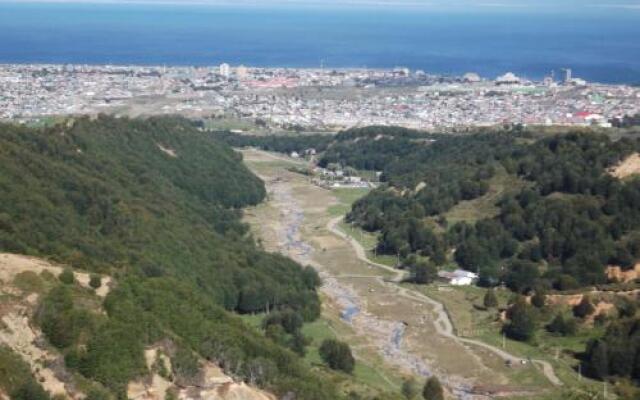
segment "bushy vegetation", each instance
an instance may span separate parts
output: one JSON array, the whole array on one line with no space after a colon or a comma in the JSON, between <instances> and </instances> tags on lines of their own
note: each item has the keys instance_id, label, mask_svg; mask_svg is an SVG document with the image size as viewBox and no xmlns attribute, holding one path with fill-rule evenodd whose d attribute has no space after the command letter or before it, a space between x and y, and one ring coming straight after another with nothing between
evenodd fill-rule
<instances>
[{"instance_id":1,"label":"bushy vegetation","mask_svg":"<svg viewBox=\"0 0 640 400\"><path fill-rule=\"evenodd\" d=\"M483 299L483 304L485 308L489 309L493 308L497 308L499 304L498 299L493 289L488 289Z\"/></svg>"},{"instance_id":2,"label":"bushy vegetation","mask_svg":"<svg viewBox=\"0 0 640 400\"><path fill-rule=\"evenodd\" d=\"M320 355L324 361L331 369L338 370L348 373L352 373L355 367L355 360L347 343L342 342L332 339L324 340L319 349Z\"/></svg>"},{"instance_id":3,"label":"bushy vegetation","mask_svg":"<svg viewBox=\"0 0 640 400\"><path fill-rule=\"evenodd\" d=\"M11 399L20 400L50 400L50 396L34 378L28 365L16 354L6 347L0 345L0 387Z\"/></svg>"},{"instance_id":4,"label":"bushy vegetation","mask_svg":"<svg viewBox=\"0 0 640 400\"><path fill-rule=\"evenodd\" d=\"M272 135L264 136L239 134L223 131L214 133L216 138L234 147L254 147L269 151L273 151L288 154L295 152L301 153L308 149L315 149L317 152L324 151L333 140L333 136L329 134L308 134L286 135Z\"/></svg>"},{"instance_id":5,"label":"bushy vegetation","mask_svg":"<svg viewBox=\"0 0 640 400\"><path fill-rule=\"evenodd\" d=\"M592 377L599 379L604 379L612 376L624 378L630 378L637 382L640 380L640 320L636 318L627 318L622 320L612 322L608 328L606 334L601 338L590 342L587 347L584 359L584 371Z\"/></svg>"},{"instance_id":6,"label":"bushy vegetation","mask_svg":"<svg viewBox=\"0 0 640 400\"><path fill-rule=\"evenodd\" d=\"M388 183L355 203L347 218L367 231L379 231L378 252L397 254L411 267L416 254L438 265L454 262L463 268L480 273L480 284L491 287L503 283L516 293L533 294L529 303L520 297L508 309L504 333L514 340L533 341L543 322L550 333L565 336L575 335L594 313L595 307L587 296L571 310L576 317L560 314L550 318L546 304L546 292L553 289L561 291L606 284L605 268L608 264L630 269L640 258L640 179L632 178L621 180L609 175L608 170L640 148L638 140L627 138L615 141L603 135L588 133L573 133L537 138L514 132L510 134L487 134L453 138L430 137L436 142L403 149L396 160L390 157L374 167L382 169L384 178ZM587 348L585 366L593 377L604 378L615 376L639 380L634 368L637 358L637 322L612 323L604 338L595 341ZM479 220L449 224L444 213L461 202L484 196L498 171L522 182L521 186L504 192L496 201L497 212ZM635 315L636 301L621 301L617 312L628 318ZM362 159L368 158L362 151L368 147L360 142L353 154ZM491 309L497 303L487 292L486 307ZM606 318L600 318L596 323L606 323Z\"/></svg>"},{"instance_id":7,"label":"bushy vegetation","mask_svg":"<svg viewBox=\"0 0 640 400\"><path fill-rule=\"evenodd\" d=\"M444 400L444 394L443 389L437 377L433 376L428 378L423 389L423 398L426 400Z\"/></svg>"},{"instance_id":8,"label":"bushy vegetation","mask_svg":"<svg viewBox=\"0 0 640 400\"><path fill-rule=\"evenodd\" d=\"M414 152L416 146L422 147L427 139L424 134L408 129L394 127L372 126L372 127L352 129L341 132L336 135L335 140L327 149L320 160L320 165L325 167L331 164L339 164L363 170L371 170L382 171L393 162Z\"/></svg>"},{"instance_id":9,"label":"bushy vegetation","mask_svg":"<svg viewBox=\"0 0 640 400\"><path fill-rule=\"evenodd\" d=\"M387 166L384 173L393 186L380 188L354 204L347 218L369 231L380 231L378 251L405 256L414 253L429 257L438 264L446 262L445 254L449 249L456 248L454 260L464 268L480 272L482 283L490 285L503 281L516 292L527 292L536 285L564 290L588 285L605 283L604 266L610 264L630 268L640 256L640 210L637 206L640 193L640 180L621 181L607 174L606 170L640 147L637 141L625 139L614 142L602 135L573 133L536 140L501 134L474 135L462 138L440 139L411 155L405 155ZM461 201L482 196L494 171L501 169L528 183L523 190L504 195L498 202L499 212L497 217L489 217L473 223L461 222L449 227L443 213ZM420 181L425 183L419 191L412 190ZM435 222L428 223L427 217L433 217Z\"/></svg>"},{"instance_id":10,"label":"bushy vegetation","mask_svg":"<svg viewBox=\"0 0 640 400\"><path fill-rule=\"evenodd\" d=\"M574 318L565 316L561 313L558 313L554 319L547 325L547 329L549 332L563 336L570 336L575 334L578 330L578 326L577 322Z\"/></svg>"},{"instance_id":11,"label":"bushy vegetation","mask_svg":"<svg viewBox=\"0 0 640 400\"><path fill-rule=\"evenodd\" d=\"M144 347L168 337L177 342L184 352L217 362L232 376L262 385L278 394L293 392L298 399L339 398L330 383L321 382L294 353L246 326L233 312L246 313L278 308L291 310L308 322L319 316L318 276L287 258L258 250L241 220L239 208L260 202L266 194L262 182L242 165L241 156L180 118L158 118L135 120L100 117L94 120L82 118L70 123L40 130L2 124L0 133L0 250L47 257L93 273L111 273L117 283L104 302L105 316L86 292L64 273L59 285L42 298L36 319L49 341L63 352L67 367L101 384L112 394L124 399L127 382L147 372L143 354ZM187 356L178 363L185 378L193 372ZM99 287L94 278L92 287Z\"/></svg>"},{"instance_id":12,"label":"bushy vegetation","mask_svg":"<svg viewBox=\"0 0 640 400\"><path fill-rule=\"evenodd\" d=\"M537 326L537 314L533 307L524 300L524 298L520 297L515 302L509 309L507 315L509 321L504 327L504 333L509 337L516 340L523 341L531 340L536 332Z\"/></svg>"}]
</instances>

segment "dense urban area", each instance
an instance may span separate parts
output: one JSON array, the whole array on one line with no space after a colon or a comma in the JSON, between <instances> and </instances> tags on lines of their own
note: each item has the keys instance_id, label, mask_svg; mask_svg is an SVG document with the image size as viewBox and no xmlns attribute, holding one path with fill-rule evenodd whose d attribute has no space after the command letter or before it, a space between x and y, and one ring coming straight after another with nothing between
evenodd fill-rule
<instances>
[{"instance_id":1,"label":"dense urban area","mask_svg":"<svg viewBox=\"0 0 640 400\"><path fill-rule=\"evenodd\" d=\"M588 83L566 68L535 82L509 72L490 80L471 72L461 76L437 76L412 70L246 68L223 64L217 67L0 65L0 279L0 400L124 399L143 400L446 400L526 399L633 400L640 398L640 141L640 86Z\"/></svg>"},{"instance_id":2,"label":"dense urban area","mask_svg":"<svg viewBox=\"0 0 640 400\"><path fill-rule=\"evenodd\" d=\"M490 80L471 72L461 76L438 76L405 68L386 70L360 69L338 70L330 69L252 68L222 64L212 67L50 65L0 65L0 118L27 121L60 115L108 113L127 115L179 114L200 117L231 117L268 127L304 130L337 130L354 126L391 125L419 129L449 128L503 124L582 125L608 126L618 118L640 112L640 87L591 83L573 76L571 69L552 72L543 81L532 81L509 72Z\"/></svg>"}]
</instances>

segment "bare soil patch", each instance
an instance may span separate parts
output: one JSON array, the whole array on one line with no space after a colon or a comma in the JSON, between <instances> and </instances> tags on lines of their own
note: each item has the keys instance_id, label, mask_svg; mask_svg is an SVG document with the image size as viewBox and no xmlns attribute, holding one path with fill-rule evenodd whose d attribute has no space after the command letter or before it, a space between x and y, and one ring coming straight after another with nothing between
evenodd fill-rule
<instances>
[{"instance_id":1,"label":"bare soil patch","mask_svg":"<svg viewBox=\"0 0 640 400\"><path fill-rule=\"evenodd\" d=\"M609 171L611 175L619 179L623 179L636 174L640 173L640 153L633 153L620 163L616 166L612 167Z\"/></svg>"}]
</instances>

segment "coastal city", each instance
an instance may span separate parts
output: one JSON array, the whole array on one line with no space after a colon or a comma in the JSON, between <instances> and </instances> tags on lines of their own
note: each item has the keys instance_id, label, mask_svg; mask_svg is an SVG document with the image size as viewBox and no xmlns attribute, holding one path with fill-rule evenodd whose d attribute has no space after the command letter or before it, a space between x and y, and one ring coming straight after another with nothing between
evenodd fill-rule
<instances>
[{"instance_id":1,"label":"coastal city","mask_svg":"<svg viewBox=\"0 0 640 400\"><path fill-rule=\"evenodd\" d=\"M503 124L548 125L595 125L608 127L614 119L640 113L640 87L591 83L575 77L570 69L562 69L541 80L533 81L509 72L497 77L489 78L470 72L461 76L442 76L400 67L386 70L370 69L338 69L252 68L225 64L209 67L53 65L0 65L0 120L30 121L62 115L90 115L100 113L135 116L173 114L210 118L230 118L249 121L266 127L302 130L329 130L368 125L394 125L425 130Z\"/></svg>"}]
</instances>

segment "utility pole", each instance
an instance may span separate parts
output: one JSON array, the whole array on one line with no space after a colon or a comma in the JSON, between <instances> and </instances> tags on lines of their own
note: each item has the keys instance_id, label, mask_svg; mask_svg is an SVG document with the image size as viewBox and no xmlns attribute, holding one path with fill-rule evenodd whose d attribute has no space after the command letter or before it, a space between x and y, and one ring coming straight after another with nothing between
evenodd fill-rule
<instances>
[{"instance_id":1,"label":"utility pole","mask_svg":"<svg viewBox=\"0 0 640 400\"><path fill-rule=\"evenodd\" d=\"M506 347L506 335L503 331L502 338L502 348L505 349Z\"/></svg>"}]
</instances>

